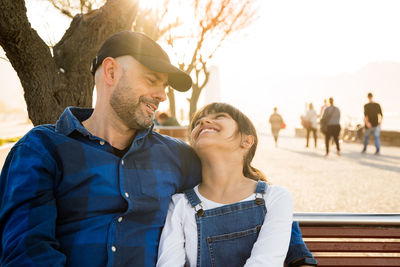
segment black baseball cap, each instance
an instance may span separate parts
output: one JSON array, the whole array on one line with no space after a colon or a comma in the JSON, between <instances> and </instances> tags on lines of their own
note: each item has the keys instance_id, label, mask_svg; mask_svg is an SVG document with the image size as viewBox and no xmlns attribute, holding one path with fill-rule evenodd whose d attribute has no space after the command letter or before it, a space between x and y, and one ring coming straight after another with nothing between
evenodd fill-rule
<instances>
[{"instance_id":1,"label":"black baseball cap","mask_svg":"<svg viewBox=\"0 0 400 267\"><path fill-rule=\"evenodd\" d=\"M167 54L157 43L147 36L140 33L129 31L123 31L113 35L106 40L101 47L92 63L91 70L92 74L94 74L105 58L110 57L114 58L126 55L130 55L146 67L154 71L168 74L168 84L175 89L179 91L184 92L190 89L192 85L192 80L190 76L171 64L170 60Z\"/></svg>"}]
</instances>

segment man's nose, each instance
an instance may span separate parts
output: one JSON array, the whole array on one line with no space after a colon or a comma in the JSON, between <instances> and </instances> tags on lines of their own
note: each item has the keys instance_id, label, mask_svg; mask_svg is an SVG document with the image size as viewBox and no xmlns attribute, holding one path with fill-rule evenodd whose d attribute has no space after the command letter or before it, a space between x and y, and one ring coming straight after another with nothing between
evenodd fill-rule
<instances>
[{"instance_id":1,"label":"man's nose","mask_svg":"<svg viewBox=\"0 0 400 267\"><path fill-rule=\"evenodd\" d=\"M157 89L152 95L152 97L156 99L160 102L162 102L166 100L167 98L166 92L164 87L159 87L161 88L157 88Z\"/></svg>"}]
</instances>

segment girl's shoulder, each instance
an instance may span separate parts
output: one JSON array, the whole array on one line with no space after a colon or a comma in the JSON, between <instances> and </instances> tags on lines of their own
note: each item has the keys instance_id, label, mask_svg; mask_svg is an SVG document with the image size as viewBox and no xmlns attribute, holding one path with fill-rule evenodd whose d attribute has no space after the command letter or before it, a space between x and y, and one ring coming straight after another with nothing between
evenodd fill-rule
<instances>
[{"instance_id":1,"label":"girl's shoulder","mask_svg":"<svg viewBox=\"0 0 400 267\"><path fill-rule=\"evenodd\" d=\"M177 206L182 206L189 205L189 203L184 193L177 193L172 196L171 201L172 205Z\"/></svg>"},{"instance_id":2,"label":"girl's shoulder","mask_svg":"<svg viewBox=\"0 0 400 267\"><path fill-rule=\"evenodd\" d=\"M168 212L172 214L170 215L176 218L181 218L178 220L180 220L184 221L185 219L188 215L192 215L194 213L193 209L184 193L177 193L172 196L171 201L169 205L169 209Z\"/></svg>"},{"instance_id":3,"label":"girl's shoulder","mask_svg":"<svg viewBox=\"0 0 400 267\"><path fill-rule=\"evenodd\" d=\"M288 193L290 194L288 190L284 187L279 185L274 185L268 184L267 187L266 194L283 194Z\"/></svg>"},{"instance_id":4,"label":"girl's shoulder","mask_svg":"<svg viewBox=\"0 0 400 267\"><path fill-rule=\"evenodd\" d=\"M179 206L181 208L189 208L191 209L192 207L188 199L188 198L185 193L176 193L178 194L174 194L171 199L171 205L175 206ZM198 185L197 185L192 189L196 194L196 188L198 188Z\"/></svg>"},{"instance_id":5,"label":"girl's shoulder","mask_svg":"<svg viewBox=\"0 0 400 267\"><path fill-rule=\"evenodd\" d=\"M267 204L270 203L270 204L275 202L276 201L284 201L293 202L292 196L291 195L289 191L284 187L277 185L268 185L266 193L264 196L264 198Z\"/></svg>"}]
</instances>

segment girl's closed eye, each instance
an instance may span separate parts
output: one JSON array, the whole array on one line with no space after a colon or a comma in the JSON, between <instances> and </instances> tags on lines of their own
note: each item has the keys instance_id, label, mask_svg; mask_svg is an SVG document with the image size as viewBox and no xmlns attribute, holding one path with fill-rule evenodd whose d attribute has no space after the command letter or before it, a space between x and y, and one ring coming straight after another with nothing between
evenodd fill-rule
<instances>
[{"instance_id":1,"label":"girl's closed eye","mask_svg":"<svg viewBox=\"0 0 400 267\"><path fill-rule=\"evenodd\" d=\"M215 119L222 118L229 118L229 116L227 114L223 113L218 113L220 114L216 114Z\"/></svg>"}]
</instances>

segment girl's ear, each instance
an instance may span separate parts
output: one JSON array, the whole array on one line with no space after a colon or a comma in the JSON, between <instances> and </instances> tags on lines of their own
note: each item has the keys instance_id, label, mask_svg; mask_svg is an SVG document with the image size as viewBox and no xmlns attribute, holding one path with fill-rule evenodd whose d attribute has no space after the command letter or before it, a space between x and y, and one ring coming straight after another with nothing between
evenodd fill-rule
<instances>
[{"instance_id":1,"label":"girl's ear","mask_svg":"<svg viewBox=\"0 0 400 267\"><path fill-rule=\"evenodd\" d=\"M254 143L254 136L250 135L242 135L241 146L241 147L249 149L250 148L251 148Z\"/></svg>"}]
</instances>

